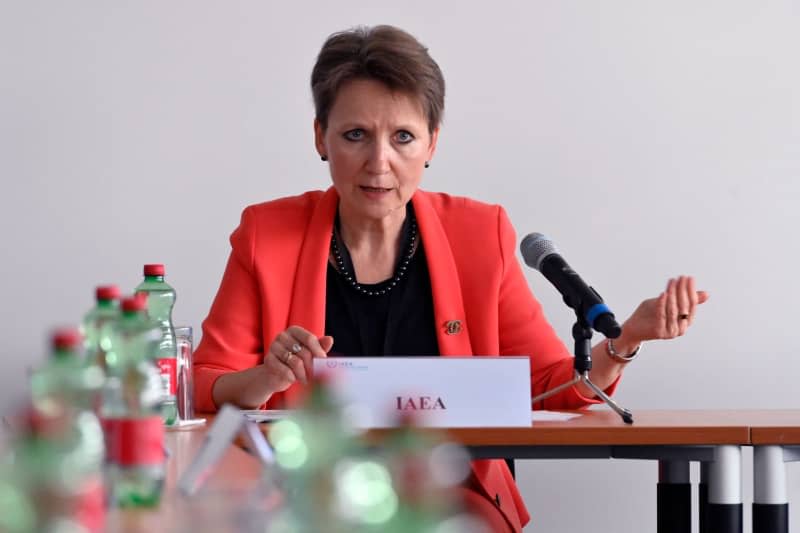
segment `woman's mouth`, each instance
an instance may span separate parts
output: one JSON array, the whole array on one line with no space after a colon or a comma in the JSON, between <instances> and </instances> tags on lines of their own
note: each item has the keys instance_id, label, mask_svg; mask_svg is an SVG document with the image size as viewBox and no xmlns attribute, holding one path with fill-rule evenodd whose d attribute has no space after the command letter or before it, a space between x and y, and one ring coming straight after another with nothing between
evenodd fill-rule
<instances>
[{"instance_id":1,"label":"woman's mouth","mask_svg":"<svg viewBox=\"0 0 800 533\"><path fill-rule=\"evenodd\" d=\"M360 186L361 189L366 192L371 193L384 193L388 192L392 190L392 188L373 187L367 186Z\"/></svg>"}]
</instances>

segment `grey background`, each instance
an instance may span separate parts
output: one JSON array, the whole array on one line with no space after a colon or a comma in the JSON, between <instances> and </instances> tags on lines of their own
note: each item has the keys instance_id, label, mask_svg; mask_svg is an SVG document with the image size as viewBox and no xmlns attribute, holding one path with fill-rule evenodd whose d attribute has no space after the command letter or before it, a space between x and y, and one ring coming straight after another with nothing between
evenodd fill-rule
<instances>
[{"instance_id":1,"label":"grey background","mask_svg":"<svg viewBox=\"0 0 800 533\"><path fill-rule=\"evenodd\" d=\"M428 45L449 83L445 119L438 151L422 186L505 205L520 235L539 230L553 237L574 268L599 289L619 315L627 316L641 299L658 294L669 276L690 272L712 296L686 338L645 345L642 356L630 366L616 397L629 408L797 408L798 229L800 82L800 7L793 1L601 1L454 3L422 1L391 2L141 1L1 1L0 6L0 224L3 250L0 277L0 401L7 407L25 391L25 369L42 361L46 331L55 324L76 323L91 304L94 285L114 281L129 290L138 282L143 262L164 262L179 295L175 321L199 327L216 291L229 250L228 239L245 205L330 184L325 165L319 161L312 142L313 112L307 80L318 48L329 33L358 24L390 23L406 29ZM521 462L517 478L534 518L529 531L570 532L593 526L602 531L635 532L654 530L656 468L651 462ZM572 317L552 287L536 272L527 271L532 288L567 342ZM800 504L800 471L790 466L790 498ZM750 499L750 477L744 476L745 502Z\"/></svg>"}]
</instances>

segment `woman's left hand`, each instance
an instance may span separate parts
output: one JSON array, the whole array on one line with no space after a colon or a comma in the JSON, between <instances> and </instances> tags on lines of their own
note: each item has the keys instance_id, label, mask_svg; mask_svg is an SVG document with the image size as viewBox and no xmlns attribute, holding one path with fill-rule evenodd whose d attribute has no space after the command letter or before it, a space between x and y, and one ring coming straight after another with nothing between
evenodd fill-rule
<instances>
[{"instance_id":1,"label":"woman's left hand","mask_svg":"<svg viewBox=\"0 0 800 533\"><path fill-rule=\"evenodd\" d=\"M628 343L635 345L647 340L664 339L671 339L683 335L693 322L698 305L708 301L709 295L704 291L696 291L694 278L690 276L680 276L669 281L665 290L657 297L645 300L640 304L623 326L623 336Z\"/></svg>"}]
</instances>

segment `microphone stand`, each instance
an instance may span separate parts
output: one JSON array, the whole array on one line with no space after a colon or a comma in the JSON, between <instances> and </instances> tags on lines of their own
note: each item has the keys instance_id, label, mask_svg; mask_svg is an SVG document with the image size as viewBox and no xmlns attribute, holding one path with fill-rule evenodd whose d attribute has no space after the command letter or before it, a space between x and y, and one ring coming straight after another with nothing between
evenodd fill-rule
<instances>
[{"instance_id":1,"label":"microphone stand","mask_svg":"<svg viewBox=\"0 0 800 533\"><path fill-rule=\"evenodd\" d=\"M572 380L532 398L532 405L556 394L569 387L582 382L594 392L596 396L602 400L618 414L626 424L633 424L633 414L618 404L607 395L589 379L589 372L592 368L591 347L592 330L588 323L580 314L576 313L577 320L572 329L572 335L575 342L574 361L575 376Z\"/></svg>"}]
</instances>

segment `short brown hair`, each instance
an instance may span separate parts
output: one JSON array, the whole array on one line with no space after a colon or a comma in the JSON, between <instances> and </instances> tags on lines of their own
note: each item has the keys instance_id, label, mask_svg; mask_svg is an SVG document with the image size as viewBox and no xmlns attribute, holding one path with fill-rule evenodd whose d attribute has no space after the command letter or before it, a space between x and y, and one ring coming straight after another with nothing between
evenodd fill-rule
<instances>
[{"instance_id":1,"label":"short brown hair","mask_svg":"<svg viewBox=\"0 0 800 533\"><path fill-rule=\"evenodd\" d=\"M376 80L384 84L390 89L410 93L420 101L428 122L429 132L433 132L441 122L444 108L445 82L439 66L428 54L428 49L407 32L393 26L382 25L371 27L362 26L332 34L325 42L319 54L311 75L311 87L315 105L316 117L323 129L327 128L328 117L339 90L345 83L358 79Z\"/></svg>"}]
</instances>

